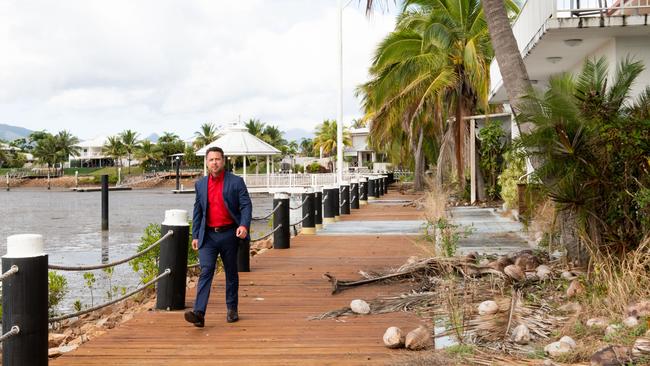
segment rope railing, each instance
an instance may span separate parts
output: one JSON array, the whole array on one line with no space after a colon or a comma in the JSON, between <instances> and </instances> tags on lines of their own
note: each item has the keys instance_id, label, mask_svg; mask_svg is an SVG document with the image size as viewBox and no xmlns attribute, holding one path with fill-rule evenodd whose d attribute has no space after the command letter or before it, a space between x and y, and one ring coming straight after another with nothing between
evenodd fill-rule
<instances>
[{"instance_id":1,"label":"rope railing","mask_svg":"<svg viewBox=\"0 0 650 366\"><path fill-rule=\"evenodd\" d=\"M12 326L10 330L6 333L1 336L0 337L0 343L10 338L19 334L20 333L20 329L18 326L14 325L15 326Z\"/></svg>"},{"instance_id":2,"label":"rope railing","mask_svg":"<svg viewBox=\"0 0 650 366\"><path fill-rule=\"evenodd\" d=\"M293 210L301 208L306 202L308 198L309 197L305 197L301 203L301 204L295 207L290 207L291 210Z\"/></svg>"},{"instance_id":3,"label":"rope railing","mask_svg":"<svg viewBox=\"0 0 650 366\"><path fill-rule=\"evenodd\" d=\"M264 235L253 240L251 240L251 243L257 242L258 241L263 240L267 238L271 235L276 231L282 227L282 224L279 224L278 226L268 233Z\"/></svg>"},{"instance_id":4,"label":"rope railing","mask_svg":"<svg viewBox=\"0 0 650 366\"><path fill-rule=\"evenodd\" d=\"M310 213L307 213L303 218L295 223L289 225L295 228L295 226L301 224L306 218L310 216Z\"/></svg>"},{"instance_id":5,"label":"rope railing","mask_svg":"<svg viewBox=\"0 0 650 366\"><path fill-rule=\"evenodd\" d=\"M164 272L154 278L150 281L146 283L141 287L134 290L118 298L101 305L99 305L73 313L65 315L54 317L49 319L49 323L65 320L71 318L80 316L103 308L112 305L136 294L144 290L161 279L171 274L171 271L168 267Z\"/></svg>"},{"instance_id":6,"label":"rope railing","mask_svg":"<svg viewBox=\"0 0 650 366\"><path fill-rule=\"evenodd\" d=\"M350 200L353 201L358 197L355 195L353 196L352 196Z\"/></svg>"},{"instance_id":7,"label":"rope railing","mask_svg":"<svg viewBox=\"0 0 650 366\"><path fill-rule=\"evenodd\" d=\"M323 201L327 199L328 199L329 194L325 194L322 199Z\"/></svg>"},{"instance_id":8,"label":"rope railing","mask_svg":"<svg viewBox=\"0 0 650 366\"><path fill-rule=\"evenodd\" d=\"M253 217L252 220L254 221L258 221L265 220L271 217L279 208L282 204L281 200L276 207L272 210L272 212L267 215L263 217Z\"/></svg>"},{"instance_id":9,"label":"rope railing","mask_svg":"<svg viewBox=\"0 0 650 366\"><path fill-rule=\"evenodd\" d=\"M84 271L100 269L111 267L128 262L129 261L145 254L150 251L157 246L164 240L173 235L173 231L169 230L168 232L157 241L148 247L141 251L129 257L116 261L109 263L96 265L80 266L68 266L53 264L48 264L48 269L67 271Z\"/></svg>"},{"instance_id":10,"label":"rope railing","mask_svg":"<svg viewBox=\"0 0 650 366\"><path fill-rule=\"evenodd\" d=\"M4 280L9 277L18 272L19 269L18 268L16 265L12 265L9 270L8 270L1 275L0 276L0 282Z\"/></svg>"},{"instance_id":11,"label":"rope railing","mask_svg":"<svg viewBox=\"0 0 650 366\"><path fill-rule=\"evenodd\" d=\"M344 200L339 206L339 207L343 207L347 202L347 200Z\"/></svg>"}]
</instances>

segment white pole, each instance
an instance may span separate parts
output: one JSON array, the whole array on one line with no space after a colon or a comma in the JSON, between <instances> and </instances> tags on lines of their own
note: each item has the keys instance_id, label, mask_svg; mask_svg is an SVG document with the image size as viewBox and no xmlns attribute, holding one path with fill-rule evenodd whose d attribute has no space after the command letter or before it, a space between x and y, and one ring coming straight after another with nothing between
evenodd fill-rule
<instances>
[{"instance_id":1,"label":"white pole","mask_svg":"<svg viewBox=\"0 0 650 366\"><path fill-rule=\"evenodd\" d=\"M343 179L342 175L343 171L343 117L342 113L343 93L343 72L342 49L342 0L338 0L338 55L339 77L338 90L337 123L337 182L341 183Z\"/></svg>"},{"instance_id":2,"label":"white pole","mask_svg":"<svg viewBox=\"0 0 650 366\"><path fill-rule=\"evenodd\" d=\"M270 187L270 172L269 161L269 157L267 154L266 159L266 172L267 180L266 178L267 184L267 188Z\"/></svg>"},{"instance_id":3,"label":"white pole","mask_svg":"<svg viewBox=\"0 0 650 366\"><path fill-rule=\"evenodd\" d=\"M243 178L245 183L246 183L247 173L247 160L246 156L243 156Z\"/></svg>"}]
</instances>

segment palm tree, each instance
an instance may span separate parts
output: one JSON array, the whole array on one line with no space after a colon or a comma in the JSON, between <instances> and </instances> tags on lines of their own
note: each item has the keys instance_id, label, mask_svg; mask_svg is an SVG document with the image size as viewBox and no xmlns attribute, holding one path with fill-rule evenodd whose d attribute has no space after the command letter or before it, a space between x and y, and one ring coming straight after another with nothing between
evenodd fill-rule
<instances>
[{"instance_id":1,"label":"palm tree","mask_svg":"<svg viewBox=\"0 0 650 366\"><path fill-rule=\"evenodd\" d=\"M305 138L301 139L301 140L299 145L301 154L305 156L310 156L310 154L312 154L314 150L313 139Z\"/></svg>"},{"instance_id":2,"label":"palm tree","mask_svg":"<svg viewBox=\"0 0 650 366\"><path fill-rule=\"evenodd\" d=\"M164 143L162 144L169 143L174 143L180 140L180 137L176 134L172 132L163 132L163 134L159 137L158 142L159 143Z\"/></svg>"},{"instance_id":3,"label":"palm tree","mask_svg":"<svg viewBox=\"0 0 650 366\"><path fill-rule=\"evenodd\" d=\"M166 158L174 154L180 153L184 152L185 147L183 142L178 135L170 132L163 132L162 136L158 139L158 145L161 151L163 158ZM165 159L165 165L167 162Z\"/></svg>"},{"instance_id":4,"label":"palm tree","mask_svg":"<svg viewBox=\"0 0 650 366\"><path fill-rule=\"evenodd\" d=\"M266 142L275 147L280 149L287 144L287 141L282 137L282 133L277 126L266 125L261 138Z\"/></svg>"},{"instance_id":5,"label":"palm tree","mask_svg":"<svg viewBox=\"0 0 650 366\"><path fill-rule=\"evenodd\" d=\"M650 215L650 204L639 204L638 198L650 188L650 162L647 158L650 154L650 124L650 86L646 89L636 101L628 102L631 87L644 68L638 61L622 60L615 76L609 77L606 59L587 60L577 78L567 74L550 79L548 89L544 94L532 92L524 98L518 118L533 125L532 131L521 135L522 151L539 165L534 174L543 185L558 210L558 223L570 230L560 230L570 260L577 260L584 264L588 261L588 252L596 252L604 248L614 258L636 246L650 229L650 220L641 219Z\"/></svg>"},{"instance_id":6,"label":"palm tree","mask_svg":"<svg viewBox=\"0 0 650 366\"><path fill-rule=\"evenodd\" d=\"M43 136L36 141L36 145L33 152L34 157L38 158L42 164L47 164L48 170L58 162L61 156L58 149L57 140L54 136L48 133L47 135Z\"/></svg>"},{"instance_id":7,"label":"palm tree","mask_svg":"<svg viewBox=\"0 0 650 366\"><path fill-rule=\"evenodd\" d=\"M119 136L109 136L106 142L102 148L102 153L114 159L116 170L116 172L119 167L121 159L126 153L126 150Z\"/></svg>"},{"instance_id":8,"label":"palm tree","mask_svg":"<svg viewBox=\"0 0 650 366\"><path fill-rule=\"evenodd\" d=\"M217 131L215 127L212 123L205 123L201 125L199 131L194 132L195 138L193 145L195 149L199 149L207 145L216 140L218 136Z\"/></svg>"},{"instance_id":9,"label":"palm tree","mask_svg":"<svg viewBox=\"0 0 650 366\"><path fill-rule=\"evenodd\" d=\"M246 129L247 128L249 133L259 138L262 138L264 131L265 127L265 123L261 122L259 119L251 118L245 125Z\"/></svg>"},{"instance_id":10,"label":"palm tree","mask_svg":"<svg viewBox=\"0 0 650 366\"><path fill-rule=\"evenodd\" d=\"M405 161L415 161L415 171L414 189L421 190L424 186L424 176L425 160L424 153L425 139L428 145L432 143L436 146L430 150L437 151L444 124L442 95L455 84L456 78L451 67L447 65L445 56L435 47L428 47L423 44L423 35L414 30L398 29L386 37L378 46L370 71L372 79L357 89L357 93L362 95L367 118L372 121L370 125L370 140L373 147L382 150L399 146L410 153L396 155L410 157ZM394 141L399 141L400 145L394 145Z\"/></svg>"},{"instance_id":11,"label":"palm tree","mask_svg":"<svg viewBox=\"0 0 650 366\"><path fill-rule=\"evenodd\" d=\"M136 152L140 145L140 143L138 140L138 133L129 129L123 131L119 136L121 140L123 147L127 157L128 165L128 174L130 174L130 170L132 155Z\"/></svg>"},{"instance_id":12,"label":"palm tree","mask_svg":"<svg viewBox=\"0 0 650 366\"><path fill-rule=\"evenodd\" d=\"M495 55L509 100L511 106L516 114L519 110L522 96L529 92L532 88L526 68L518 48L510 23L505 4L502 0L482 0L485 17L488 26Z\"/></svg>"},{"instance_id":13,"label":"palm tree","mask_svg":"<svg viewBox=\"0 0 650 366\"><path fill-rule=\"evenodd\" d=\"M351 128L361 128L366 127L366 122L363 118L359 118L357 119L353 119L352 121Z\"/></svg>"},{"instance_id":14,"label":"palm tree","mask_svg":"<svg viewBox=\"0 0 650 366\"><path fill-rule=\"evenodd\" d=\"M329 156L337 149L337 122L334 120L324 120L322 124L319 124L316 128L316 136L313 141L314 150L318 152L322 147L324 155ZM351 138L347 128L344 127L343 132L343 142L344 146L351 146Z\"/></svg>"},{"instance_id":15,"label":"palm tree","mask_svg":"<svg viewBox=\"0 0 650 366\"><path fill-rule=\"evenodd\" d=\"M141 161L144 171L150 168L152 164L159 161L163 158L162 153L158 145L155 144L148 140L143 140L140 145L136 152L136 158Z\"/></svg>"},{"instance_id":16,"label":"palm tree","mask_svg":"<svg viewBox=\"0 0 650 366\"><path fill-rule=\"evenodd\" d=\"M72 156L79 156L81 148L76 146L80 141L77 137L73 135L67 130L62 130L55 135L56 144L58 152L58 157L57 162L61 163L67 160Z\"/></svg>"}]
</instances>

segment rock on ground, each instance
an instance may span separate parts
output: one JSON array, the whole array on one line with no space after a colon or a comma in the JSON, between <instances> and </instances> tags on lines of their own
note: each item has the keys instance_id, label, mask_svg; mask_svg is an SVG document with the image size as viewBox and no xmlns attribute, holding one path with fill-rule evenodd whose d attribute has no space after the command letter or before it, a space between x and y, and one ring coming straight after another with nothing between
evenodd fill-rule
<instances>
[{"instance_id":1,"label":"rock on ground","mask_svg":"<svg viewBox=\"0 0 650 366\"><path fill-rule=\"evenodd\" d=\"M370 307L368 303L363 300L359 299L356 299L351 302L350 306L352 311L357 314L369 314L370 312Z\"/></svg>"},{"instance_id":2,"label":"rock on ground","mask_svg":"<svg viewBox=\"0 0 650 366\"><path fill-rule=\"evenodd\" d=\"M495 301L489 300L485 301L484 301L479 304L478 309L479 315L491 315L496 314L499 310L498 304Z\"/></svg>"},{"instance_id":3,"label":"rock on ground","mask_svg":"<svg viewBox=\"0 0 650 366\"><path fill-rule=\"evenodd\" d=\"M590 361L592 366L621 366L629 364L632 360L630 349L628 347L618 346L608 346L603 348L602 348L592 355Z\"/></svg>"},{"instance_id":4,"label":"rock on ground","mask_svg":"<svg viewBox=\"0 0 650 366\"><path fill-rule=\"evenodd\" d=\"M424 326L420 326L407 334L405 340L405 345L407 349L412 350L419 350L428 348L432 346L433 342L430 331L426 328Z\"/></svg>"},{"instance_id":5,"label":"rock on ground","mask_svg":"<svg viewBox=\"0 0 650 366\"><path fill-rule=\"evenodd\" d=\"M400 348L404 346L405 342L405 337L400 328L392 326L388 328L385 332L383 336L383 341L385 345L389 348Z\"/></svg>"}]
</instances>

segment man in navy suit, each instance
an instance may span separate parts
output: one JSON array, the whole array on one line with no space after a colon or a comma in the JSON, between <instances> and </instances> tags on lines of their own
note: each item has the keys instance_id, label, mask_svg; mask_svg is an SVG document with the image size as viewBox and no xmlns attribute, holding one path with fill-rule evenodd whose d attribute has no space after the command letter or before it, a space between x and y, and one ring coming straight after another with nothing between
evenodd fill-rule
<instances>
[{"instance_id":1,"label":"man in navy suit","mask_svg":"<svg viewBox=\"0 0 650 366\"><path fill-rule=\"evenodd\" d=\"M195 183L196 197L193 213L192 242L192 249L198 250L201 271L198 284L196 300L193 311L184 312L185 320L199 327L203 327L205 322L205 314L218 255L221 257L226 277L226 288L227 322L234 322L238 320L238 274L237 261L239 240L249 240L248 231L251 222L252 210L252 205L247 188L242 178L225 171L225 158L223 150L218 147L212 147L207 150L205 159L210 174Z\"/></svg>"}]
</instances>

